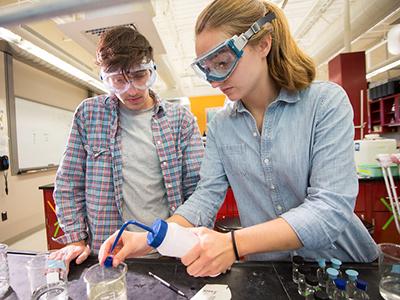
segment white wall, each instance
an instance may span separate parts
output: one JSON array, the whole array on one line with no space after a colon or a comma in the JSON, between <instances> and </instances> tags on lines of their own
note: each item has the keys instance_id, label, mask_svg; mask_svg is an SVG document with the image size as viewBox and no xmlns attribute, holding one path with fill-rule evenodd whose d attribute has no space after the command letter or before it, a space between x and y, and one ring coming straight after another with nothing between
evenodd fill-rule
<instances>
[{"instance_id":1,"label":"white wall","mask_svg":"<svg viewBox=\"0 0 400 300\"><path fill-rule=\"evenodd\" d=\"M3 174L0 174L0 211L7 211L8 215L8 220L4 222L0 222L0 241L10 242L40 227L44 226L44 212L42 190L37 189L40 186L54 182L55 171L48 171L40 173L11 176L11 172L8 172L8 180L9 194L5 195ZM14 92L16 96L68 109L74 110L79 103L88 96L86 90L52 76L44 72L22 63L18 61L14 60ZM4 76L4 55L0 51L0 110L6 111L5 79ZM4 137L8 134L7 117L5 112L3 118L4 128L0 130L0 135Z\"/></svg>"}]
</instances>

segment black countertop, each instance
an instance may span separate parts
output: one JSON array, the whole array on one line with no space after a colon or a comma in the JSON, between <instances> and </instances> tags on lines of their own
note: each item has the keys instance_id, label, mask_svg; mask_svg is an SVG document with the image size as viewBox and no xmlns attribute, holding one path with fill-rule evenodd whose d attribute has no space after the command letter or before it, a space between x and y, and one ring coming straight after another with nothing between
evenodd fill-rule
<instances>
[{"instance_id":1,"label":"black countertop","mask_svg":"<svg viewBox=\"0 0 400 300\"><path fill-rule=\"evenodd\" d=\"M297 293L297 286L292 282L291 263L287 262L245 262L235 263L230 271L215 278L195 278L188 275L184 267L179 260L167 258L159 259L133 259L127 261L128 267L127 281L128 289L128 299L178 299L185 299L170 290L148 275L149 271L175 285L188 296L192 297L206 284L227 284L231 291L233 299L305 299ZM33 256L29 254L10 252L8 256L10 272L11 288L6 295L6 300L23 299L30 299L28 279L25 269L26 262ZM83 275L86 269L97 262L96 257L90 257L81 265L72 264L68 278L68 291L70 299L86 299L86 287L83 279ZM344 264L344 268L354 268L360 273L359 277L368 282L368 293L371 299L381 299L378 288L378 267L376 263L370 264Z\"/></svg>"}]
</instances>

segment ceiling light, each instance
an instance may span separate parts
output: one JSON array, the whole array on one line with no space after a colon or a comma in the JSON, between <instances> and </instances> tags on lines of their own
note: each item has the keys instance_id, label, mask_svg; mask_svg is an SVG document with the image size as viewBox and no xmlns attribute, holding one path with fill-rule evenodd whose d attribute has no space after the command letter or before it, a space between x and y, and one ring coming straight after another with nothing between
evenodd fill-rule
<instances>
[{"instance_id":1,"label":"ceiling light","mask_svg":"<svg viewBox=\"0 0 400 300\"><path fill-rule=\"evenodd\" d=\"M8 30L0 26L0 38L5 40L15 45L33 55L65 72L66 72L76 78L85 82L96 89L102 91L107 92L107 90L101 81L98 80L93 77L70 64L50 53L28 41Z\"/></svg>"},{"instance_id":2,"label":"ceiling light","mask_svg":"<svg viewBox=\"0 0 400 300\"><path fill-rule=\"evenodd\" d=\"M393 62L386 65L371 72L366 74L366 78L369 79L372 77L389 70L394 68L400 65L400 59L398 60Z\"/></svg>"}]
</instances>

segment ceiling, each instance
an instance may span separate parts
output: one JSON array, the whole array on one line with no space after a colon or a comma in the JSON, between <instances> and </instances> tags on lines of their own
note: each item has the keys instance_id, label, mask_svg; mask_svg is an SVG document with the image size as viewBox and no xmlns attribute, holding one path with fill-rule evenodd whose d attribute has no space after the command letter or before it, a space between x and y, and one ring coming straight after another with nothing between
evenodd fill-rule
<instances>
[{"instance_id":1,"label":"ceiling","mask_svg":"<svg viewBox=\"0 0 400 300\"><path fill-rule=\"evenodd\" d=\"M51 19L36 20L25 24L6 26L13 32L43 48L96 78L98 71L94 64L94 54L99 32L111 26L134 23L149 40L155 50L155 59L158 66L159 79L156 88L163 97L207 95L219 93L196 77L190 66L195 56L194 49L194 25L197 16L210 0L138 0L123 4L115 5L104 8L60 16L53 15ZM388 30L395 24L400 23L400 0L273 0L278 6L283 6L293 35L303 50L314 58L318 65L318 79L327 79L327 64L329 60L344 50L344 36L350 36L352 51L367 51L367 72L400 58L388 53L386 39ZM3 14L8 10L40 3L40 0L24 1L0 1L0 7ZM400 75L400 69L394 69L371 78L372 81L383 80L387 78ZM350 19L350 29L345 31L345 4L349 3Z\"/></svg>"}]
</instances>

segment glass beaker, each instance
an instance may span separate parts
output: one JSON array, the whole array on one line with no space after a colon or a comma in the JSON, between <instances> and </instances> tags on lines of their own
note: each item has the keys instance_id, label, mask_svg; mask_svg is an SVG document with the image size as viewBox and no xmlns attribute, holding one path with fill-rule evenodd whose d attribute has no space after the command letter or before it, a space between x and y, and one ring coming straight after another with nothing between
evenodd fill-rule
<instances>
[{"instance_id":1,"label":"glass beaker","mask_svg":"<svg viewBox=\"0 0 400 300\"><path fill-rule=\"evenodd\" d=\"M84 280L86 284L87 295L89 300L127 300L127 291L126 280L127 266L124 262L115 267L111 267L107 268L98 264L93 265L88 269L84 275Z\"/></svg>"},{"instance_id":2,"label":"glass beaker","mask_svg":"<svg viewBox=\"0 0 400 300\"><path fill-rule=\"evenodd\" d=\"M27 268L29 281L32 298L34 300L45 299L64 300L68 300L67 285L67 276L66 267L63 255L54 256L50 253L41 253L36 255L27 263L26 268Z\"/></svg>"},{"instance_id":3,"label":"glass beaker","mask_svg":"<svg viewBox=\"0 0 400 300\"><path fill-rule=\"evenodd\" d=\"M379 290L381 295L384 299L391 300L400 300L400 245L389 243L384 243L378 245L380 251L379 256L379 269L380 277Z\"/></svg>"},{"instance_id":4,"label":"glass beaker","mask_svg":"<svg viewBox=\"0 0 400 300\"><path fill-rule=\"evenodd\" d=\"M7 252L8 246L5 244L0 244L0 298L4 296L7 292L9 288L9 272L7 256Z\"/></svg>"}]
</instances>

